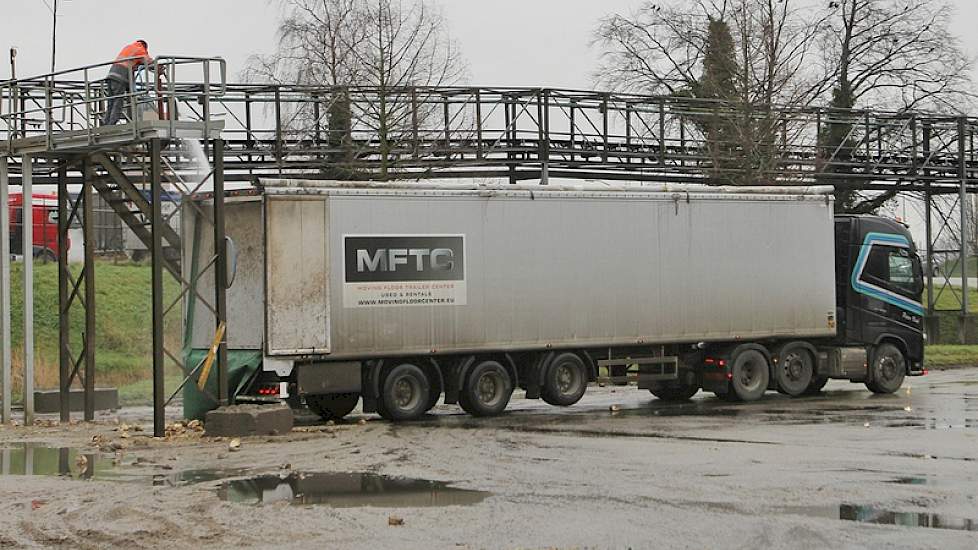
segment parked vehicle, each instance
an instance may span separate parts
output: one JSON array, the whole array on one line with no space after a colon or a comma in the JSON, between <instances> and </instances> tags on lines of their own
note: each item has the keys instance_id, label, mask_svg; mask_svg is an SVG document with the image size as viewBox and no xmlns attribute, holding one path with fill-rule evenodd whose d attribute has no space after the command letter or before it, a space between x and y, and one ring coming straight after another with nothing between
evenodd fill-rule
<instances>
[{"instance_id":1,"label":"parked vehicle","mask_svg":"<svg viewBox=\"0 0 978 550\"><path fill-rule=\"evenodd\" d=\"M58 199L56 194L32 194L33 210L32 218L33 224L33 247L32 254L35 259L53 262L57 261L59 252L58 235ZM23 231L24 223L23 208L24 198L22 193L10 193L8 202L11 223L10 240L11 255L23 255Z\"/></svg>"},{"instance_id":2,"label":"parked vehicle","mask_svg":"<svg viewBox=\"0 0 978 550\"><path fill-rule=\"evenodd\" d=\"M685 401L702 389L726 398L751 401L772 389L794 397L819 391L830 377L860 382L876 393L894 393L908 376L924 374L920 261L908 230L894 221L872 216L834 216L831 188L721 188L701 186L490 186L264 181L261 195L228 200L227 233L237 244L236 278L228 293L228 344L231 352L261 353L261 367L238 399L258 401L299 396L325 419L348 415L362 396L364 408L392 420L417 419L442 399L480 417L502 413L516 387L525 388L527 397L563 407L576 403L599 374L631 372L640 387L665 400ZM214 335L214 319L199 302L195 308L194 348L206 348ZM192 234L192 217L185 217L184 235Z\"/></svg>"}]
</instances>

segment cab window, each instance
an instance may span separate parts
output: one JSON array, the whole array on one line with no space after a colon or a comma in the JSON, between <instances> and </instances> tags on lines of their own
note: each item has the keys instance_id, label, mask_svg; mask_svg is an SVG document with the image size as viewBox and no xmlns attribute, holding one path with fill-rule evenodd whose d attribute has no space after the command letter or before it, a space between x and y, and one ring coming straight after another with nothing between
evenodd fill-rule
<instances>
[{"instance_id":1,"label":"cab window","mask_svg":"<svg viewBox=\"0 0 978 550\"><path fill-rule=\"evenodd\" d=\"M881 245L872 245L861 279L865 282L876 285L912 298L920 291L920 280L918 276L919 270L916 265L917 259L905 248Z\"/></svg>"}]
</instances>

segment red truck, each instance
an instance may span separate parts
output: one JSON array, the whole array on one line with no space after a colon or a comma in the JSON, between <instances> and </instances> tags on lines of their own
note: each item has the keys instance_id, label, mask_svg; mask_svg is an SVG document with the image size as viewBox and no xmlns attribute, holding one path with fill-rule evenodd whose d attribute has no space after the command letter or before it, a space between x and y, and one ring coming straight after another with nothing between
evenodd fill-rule
<instances>
[{"instance_id":1,"label":"red truck","mask_svg":"<svg viewBox=\"0 0 978 550\"><path fill-rule=\"evenodd\" d=\"M45 261L57 261L59 251L58 238L58 195L34 193L33 198L33 258ZM23 255L22 245L23 241L22 233L24 221L23 210L23 193L10 193L9 198L9 204L11 225L10 236L10 254Z\"/></svg>"}]
</instances>

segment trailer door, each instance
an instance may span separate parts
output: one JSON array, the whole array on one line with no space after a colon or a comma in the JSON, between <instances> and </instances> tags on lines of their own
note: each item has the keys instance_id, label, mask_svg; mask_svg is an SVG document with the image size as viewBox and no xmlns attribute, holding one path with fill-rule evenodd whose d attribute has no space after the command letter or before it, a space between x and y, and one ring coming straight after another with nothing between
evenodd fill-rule
<instances>
[{"instance_id":1,"label":"trailer door","mask_svg":"<svg viewBox=\"0 0 978 550\"><path fill-rule=\"evenodd\" d=\"M279 197L267 196L265 206L266 240L265 244L266 272L265 312L266 322L266 350L269 355L293 355L330 353L328 241L328 205L326 197Z\"/></svg>"}]
</instances>

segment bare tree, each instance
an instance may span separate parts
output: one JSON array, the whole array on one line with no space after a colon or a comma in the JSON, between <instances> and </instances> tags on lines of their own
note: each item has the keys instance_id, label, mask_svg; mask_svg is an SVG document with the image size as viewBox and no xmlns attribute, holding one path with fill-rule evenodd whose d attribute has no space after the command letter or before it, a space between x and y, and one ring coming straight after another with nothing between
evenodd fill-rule
<instances>
[{"instance_id":1,"label":"bare tree","mask_svg":"<svg viewBox=\"0 0 978 550\"><path fill-rule=\"evenodd\" d=\"M439 10L425 1L404 3L400 0L367 0L363 5L362 18L369 26L369 39L353 50L354 61L360 66L362 83L376 89L379 101L357 103L355 116L378 136L381 159L381 177L386 178L389 165L393 161L392 152L402 143L411 139L414 129L435 110L425 88L456 84L464 77L465 67L456 44L447 33L445 21Z\"/></svg>"},{"instance_id":2,"label":"bare tree","mask_svg":"<svg viewBox=\"0 0 978 550\"><path fill-rule=\"evenodd\" d=\"M614 14L601 19L592 43L602 48L602 63L594 75L599 85L619 90L672 95L686 95L697 85L710 37L710 22L717 21L728 25L733 36L739 70L735 94L743 103L792 105L809 103L825 86L807 70L814 62L815 35L824 25L824 14L796 0L698 0L694 2L646 3L630 14Z\"/></svg>"},{"instance_id":3,"label":"bare tree","mask_svg":"<svg viewBox=\"0 0 978 550\"><path fill-rule=\"evenodd\" d=\"M882 108L887 110L906 111L922 108L946 112L958 111L971 100L969 73L974 62L962 50L956 37L950 32L949 23L953 11L947 0L834 0L829 3L830 15L826 31L820 34L820 45L825 57L824 65L832 90L829 104L833 109ZM841 111L820 137L822 155L844 163L849 160L860 145L878 136L854 136L854 122ZM859 213L872 212L894 196L896 191L866 195L845 187L837 192L836 208L840 210ZM845 186L851 182L840 176L846 168L834 168L832 182Z\"/></svg>"},{"instance_id":4,"label":"bare tree","mask_svg":"<svg viewBox=\"0 0 978 550\"><path fill-rule=\"evenodd\" d=\"M327 87L327 134L330 145L346 152L329 157L334 165L352 159L352 133L360 129L380 138L381 177L387 177L390 166L396 162L398 148L413 124L420 124L431 111L424 93L411 88L457 84L465 75L465 65L439 9L428 0L281 0L283 10L277 51L269 56L252 56L246 76L249 80ZM299 104L290 117L293 133L307 134L318 124L309 105Z\"/></svg>"},{"instance_id":5,"label":"bare tree","mask_svg":"<svg viewBox=\"0 0 978 550\"><path fill-rule=\"evenodd\" d=\"M629 15L616 14L602 19L593 42L603 48L603 63L595 75L599 85L625 90L721 101L723 105L702 107L711 111L712 124L704 130L706 146L712 165L709 171L714 182L739 184L762 183L761 176L777 169L780 155L775 143L797 129L789 127L774 110L773 106L806 106L823 92L826 82L808 68L814 64L815 37L823 25L825 14L797 1L787 0L701 0L666 4L648 2ZM712 85L711 59L731 58L724 63L736 71L719 87ZM720 29L732 36L730 40L717 38ZM726 143L714 143L720 135ZM718 171L728 174L717 178Z\"/></svg>"}]
</instances>

